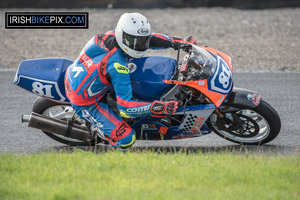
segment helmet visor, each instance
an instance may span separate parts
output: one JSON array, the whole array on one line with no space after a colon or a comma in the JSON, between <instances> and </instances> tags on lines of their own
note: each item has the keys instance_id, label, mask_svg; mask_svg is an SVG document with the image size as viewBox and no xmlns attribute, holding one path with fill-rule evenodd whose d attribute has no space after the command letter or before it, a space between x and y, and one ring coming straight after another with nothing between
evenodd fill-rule
<instances>
[{"instance_id":1,"label":"helmet visor","mask_svg":"<svg viewBox=\"0 0 300 200\"><path fill-rule=\"evenodd\" d=\"M137 51L144 51L148 49L149 47L150 39L150 35L148 36L137 36L131 35L123 31L123 44L124 44L130 48Z\"/></svg>"}]
</instances>

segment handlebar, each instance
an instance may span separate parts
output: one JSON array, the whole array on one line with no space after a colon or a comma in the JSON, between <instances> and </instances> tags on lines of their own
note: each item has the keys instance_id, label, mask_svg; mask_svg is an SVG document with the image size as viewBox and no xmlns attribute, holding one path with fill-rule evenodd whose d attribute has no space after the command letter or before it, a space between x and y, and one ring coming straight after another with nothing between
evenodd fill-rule
<instances>
[{"instance_id":1,"label":"handlebar","mask_svg":"<svg viewBox=\"0 0 300 200\"><path fill-rule=\"evenodd\" d=\"M190 48L192 48L192 45L190 44L184 43L174 42L173 41L172 46L174 49L174 50L178 50L181 49L186 52L189 52Z\"/></svg>"}]
</instances>

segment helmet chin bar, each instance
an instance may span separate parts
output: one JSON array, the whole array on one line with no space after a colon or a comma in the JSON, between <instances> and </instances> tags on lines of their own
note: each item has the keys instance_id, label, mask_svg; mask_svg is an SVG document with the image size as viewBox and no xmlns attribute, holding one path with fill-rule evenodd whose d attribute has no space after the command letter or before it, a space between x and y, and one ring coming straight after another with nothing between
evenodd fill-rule
<instances>
[{"instance_id":1,"label":"helmet chin bar","mask_svg":"<svg viewBox=\"0 0 300 200\"><path fill-rule=\"evenodd\" d=\"M136 51L131 49L124 44L122 44L121 43L120 48L124 54L125 54L132 58L138 59L144 56L146 52L146 50L144 51Z\"/></svg>"},{"instance_id":2,"label":"helmet chin bar","mask_svg":"<svg viewBox=\"0 0 300 200\"><path fill-rule=\"evenodd\" d=\"M120 48L124 55L130 58L134 58L132 57L125 52L122 48Z\"/></svg>"}]
</instances>

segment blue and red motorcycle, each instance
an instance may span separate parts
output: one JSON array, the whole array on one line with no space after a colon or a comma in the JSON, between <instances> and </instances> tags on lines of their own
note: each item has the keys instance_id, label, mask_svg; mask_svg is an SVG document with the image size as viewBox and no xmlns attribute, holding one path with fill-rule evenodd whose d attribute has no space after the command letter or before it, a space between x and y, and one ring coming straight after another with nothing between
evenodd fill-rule
<instances>
[{"instance_id":1,"label":"blue and red motorcycle","mask_svg":"<svg viewBox=\"0 0 300 200\"><path fill-rule=\"evenodd\" d=\"M163 116L149 116L132 119L125 119L135 131L137 140L169 140L196 137L206 135L213 132L229 141L241 144L260 145L271 141L280 133L281 123L280 118L277 112L255 92L233 87L233 79L231 59L228 55L211 48L192 45L188 48L183 45L178 48L177 60L167 57L154 56L131 60L128 66L130 70L134 98L144 101L151 101L158 100L162 101L173 100L178 101L180 106L175 115ZM106 143L99 132L87 122L76 115L65 94L64 82L65 72L67 68L73 61L66 59L55 58L51 59L43 59L25 60L21 62L13 83L39 96L35 103L31 115L22 115L22 122L28 122L29 127L38 128L54 140L69 145L94 145L98 143ZM116 106L113 90L112 88L103 100L108 102L115 112L119 112ZM183 59L179 59L181 48L187 52Z\"/></svg>"}]
</instances>

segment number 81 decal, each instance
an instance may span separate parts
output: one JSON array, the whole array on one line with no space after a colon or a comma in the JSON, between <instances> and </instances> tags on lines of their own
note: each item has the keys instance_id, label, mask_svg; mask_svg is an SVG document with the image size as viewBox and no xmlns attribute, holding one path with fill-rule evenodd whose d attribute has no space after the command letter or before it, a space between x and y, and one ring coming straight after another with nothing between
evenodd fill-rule
<instances>
[{"instance_id":1,"label":"number 81 decal","mask_svg":"<svg viewBox=\"0 0 300 200\"><path fill-rule=\"evenodd\" d=\"M15 84L37 95L41 96L62 102L69 102L67 98L63 95L64 90L64 86L63 85L59 86L58 82L54 81L44 80L22 75L16 75L14 82L14 84Z\"/></svg>"},{"instance_id":2,"label":"number 81 decal","mask_svg":"<svg viewBox=\"0 0 300 200\"><path fill-rule=\"evenodd\" d=\"M217 58L217 65L218 63L217 71L212 78L210 82L210 90L215 91L220 93L225 94L229 93L230 90L232 85L232 74L230 69L227 63L218 55Z\"/></svg>"},{"instance_id":3,"label":"number 81 decal","mask_svg":"<svg viewBox=\"0 0 300 200\"><path fill-rule=\"evenodd\" d=\"M33 82L32 85L32 92L38 95L43 96L50 98L54 98L51 93L52 85L43 85L42 83L38 82Z\"/></svg>"}]
</instances>

